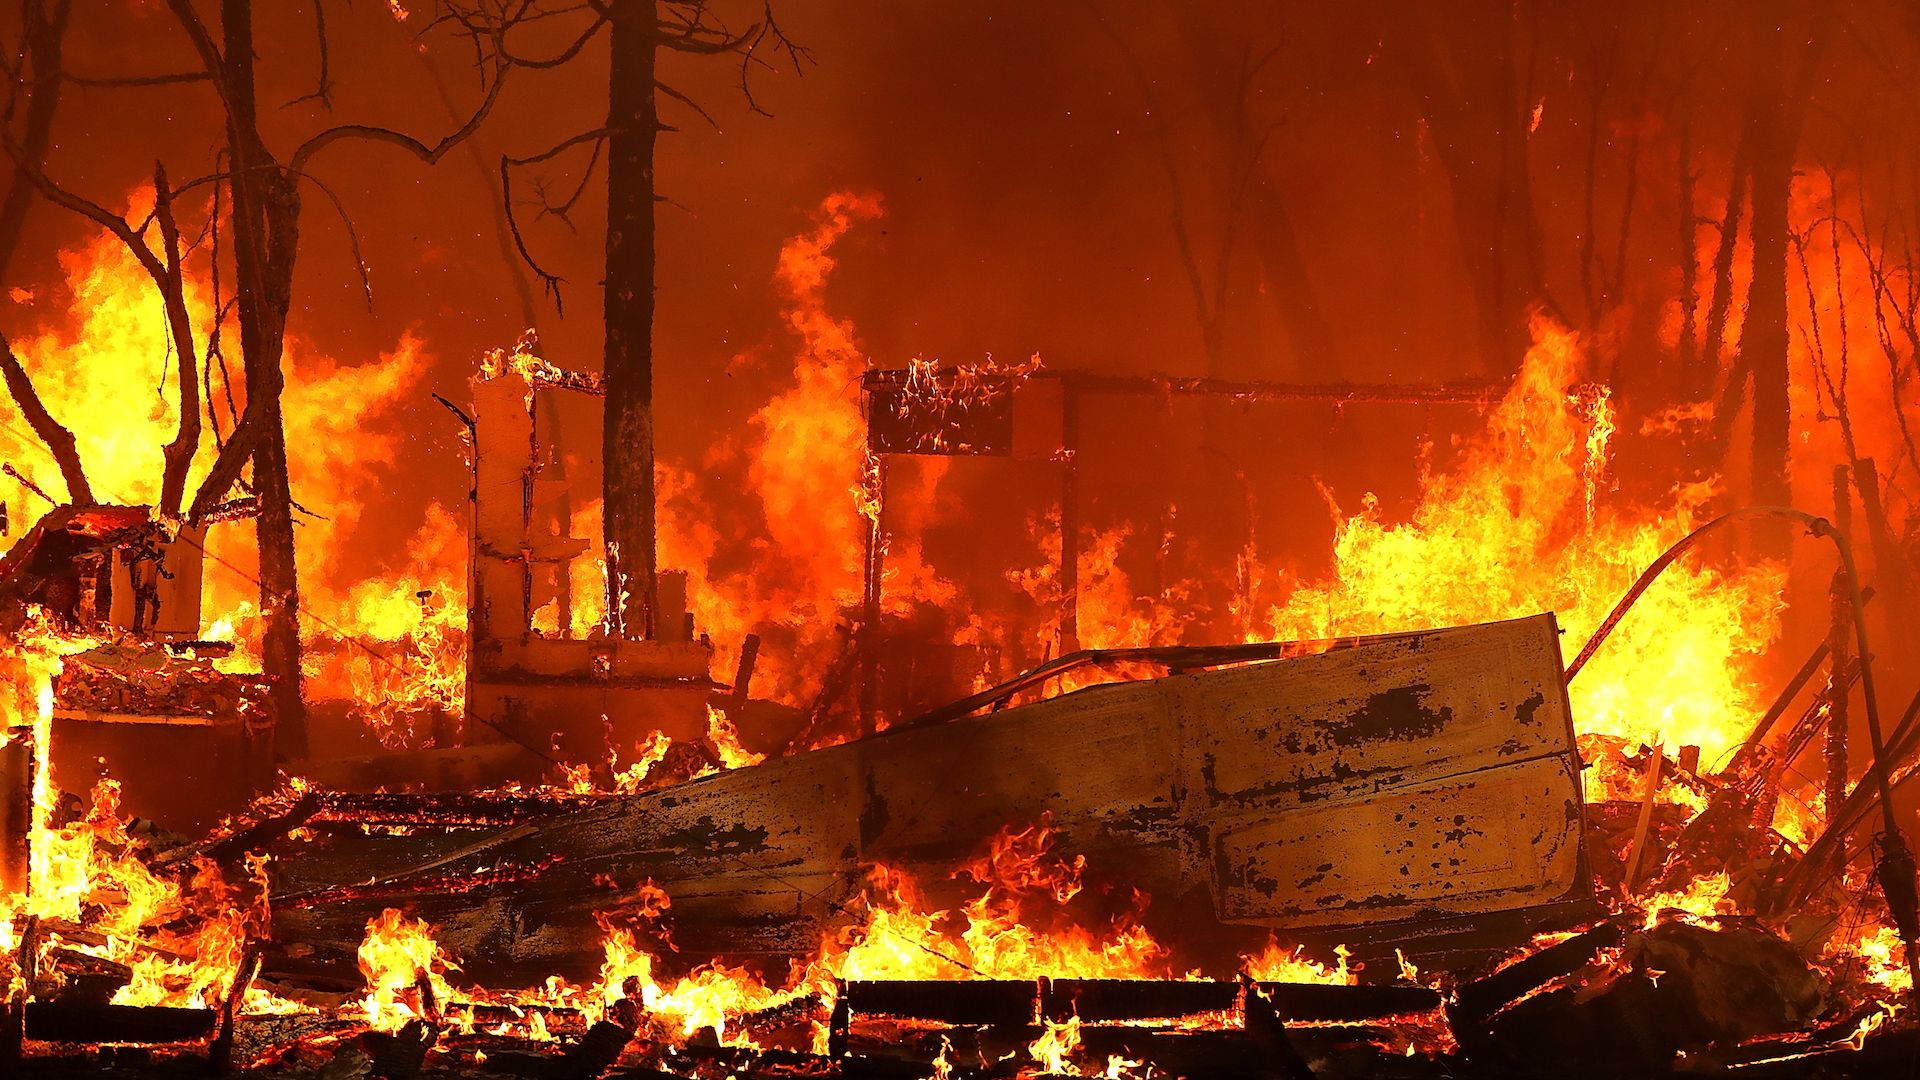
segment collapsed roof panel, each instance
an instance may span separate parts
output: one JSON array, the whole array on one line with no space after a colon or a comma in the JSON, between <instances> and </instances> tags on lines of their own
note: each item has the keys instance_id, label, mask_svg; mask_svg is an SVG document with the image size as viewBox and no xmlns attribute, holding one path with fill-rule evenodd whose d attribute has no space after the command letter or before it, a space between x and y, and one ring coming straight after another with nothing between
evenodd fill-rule
<instances>
[{"instance_id":1,"label":"collapsed roof panel","mask_svg":"<svg viewBox=\"0 0 1920 1080\"><path fill-rule=\"evenodd\" d=\"M1577 902L1586 898L1579 777L1552 616L1395 636L1295 659L1097 687L990 714L897 731L485 833L392 837L330 830L298 859L281 860L275 937L284 942L348 942L382 906L404 902L433 921L450 949L509 969L566 970L598 963L593 914L618 902L617 891L651 880L674 896L677 941L693 954L775 952L809 949L858 891L863 865L885 861L937 882L1003 827L1050 813L1064 851L1088 856L1187 919L1196 902L1216 921L1299 930L1413 924Z\"/></svg>"}]
</instances>

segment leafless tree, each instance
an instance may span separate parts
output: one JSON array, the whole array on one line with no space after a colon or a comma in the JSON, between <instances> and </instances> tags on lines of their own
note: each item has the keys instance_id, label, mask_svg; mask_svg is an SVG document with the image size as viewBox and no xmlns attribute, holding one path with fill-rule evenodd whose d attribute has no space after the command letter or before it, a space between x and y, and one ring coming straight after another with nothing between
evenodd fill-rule
<instances>
[{"instance_id":1,"label":"leafless tree","mask_svg":"<svg viewBox=\"0 0 1920 1080\"><path fill-rule=\"evenodd\" d=\"M1824 34L1817 29L1810 44L1778 3L1755 4L1750 22L1754 49L1747 128L1752 272L1741 336L1738 369L1752 379L1752 499L1761 504L1787 504L1791 497L1788 468L1791 427L1789 393L1789 342L1787 300L1790 189L1805 103L1819 65ZM1759 531L1763 546L1784 556L1787 537L1784 528L1766 527ZM1824 28L1827 21L1816 17L1815 28Z\"/></svg>"},{"instance_id":2,"label":"leafless tree","mask_svg":"<svg viewBox=\"0 0 1920 1080\"><path fill-rule=\"evenodd\" d=\"M543 187L537 203L539 215L568 218L604 163L607 212L604 276L604 368L607 390L603 443L603 527L610 593L607 610L616 633L652 637L657 603L652 398L656 247L655 210L662 197L654 169L658 135L675 130L661 119L660 100L663 96L712 124L713 117L697 100L663 80L660 63L662 52L733 59L739 66L739 87L751 110L762 111L752 92L752 71L779 61L799 71L811 58L780 28L770 3L760 6L755 20L735 31L717 4L706 0L602 0L534 2L515 16L522 23L572 20L561 47L542 54L518 51L507 36L516 26L488 5L467 0L443 0L440 18L502 40L501 56L511 66L546 70L569 64L603 38L610 58L606 119L535 152L501 158L500 179L515 245L558 307L564 282L531 252L517 214L514 179L520 171L584 154L586 161L576 182L557 200Z\"/></svg>"},{"instance_id":3,"label":"leafless tree","mask_svg":"<svg viewBox=\"0 0 1920 1080\"><path fill-rule=\"evenodd\" d=\"M48 152L62 83L61 55L71 11L70 0L25 0L21 12L22 42L12 55L6 110L8 121L21 116L21 132L16 136L10 126L5 135L10 146L19 147L18 159L0 208L0 274L4 274L12 260L36 189L31 177ZM0 373L28 424L54 457L67 487L69 499L78 504L91 503L94 498L72 433L49 414L7 338L0 332Z\"/></svg>"},{"instance_id":4,"label":"leafless tree","mask_svg":"<svg viewBox=\"0 0 1920 1080\"><path fill-rule=\"evenodd\" d=\"M283 152L273 150L260 120L255 72L257 48L252 0L219 0L212 19L192 0L167 0L182 42L196 63L182 71L81 76L60 67L60 33L68 24L70 0L23 0L25 61L13 73L11 100L24 103L27 120L19 137L4 137L16 178L0 211L0 240L12 245L28 189L102 227L122 242L153 281L166 307L169 338L178 367L179 428L165 450L160 510L192 520L206 516L243 484L257 496L264 669L271 678L281 755L295 759L306 756L307 740L301 688L300 600L294 552L293 510L282 409L284 343L300 236L303 182L319 189L338 210L339 203L313 173L314 162L327 148L350 141L381 142L432 165L477 129L495 104L512 65L501 46L502 36L534 7L532 0L486 0L494 28L456 27L475 49L482 78L480 101L454 131L433 143L372 123L329 124ZM63 81L120 91L186 84L207 86L219 102L224 137L212 168L200 177L175 186L163 165L154 167L154 208L144 221L130 221L51 173L45 160L59 86ZM202 189L210 193L205 235L225 239L209 256L217 276L224 262L232 271L232 304L216 296L214 321L201 352L186 304L183 235L176 211L181 196ZM224 437L213 424L217 450L207 477L187 504L185 480L202 438L202 415L211 403L211 371L225 366L218 342L230 308L238 327L245 401ZM73 500L92 501L70 438L40 407L30 381L8 350L4 361L8 386L63 468ZM330 108L333 84L324 0L313 0L318 64L317 88L308 98Z\"/></svg>"},{"instance_id":5,"label":"leafless tree","mask_svg":"<svg viewBox=\"0 0 1920 1080\"><path fill-rule=\"evenodd\" d=\"M1471 17L1455 18L1416 4L1413 16L1394 26L1386 44L1406 77L1449 182L1454 222L1477 309L1483 364L1489 371L1507 373L1516 368L1526 343L1526 314L1536 306L1560 312L1547 286L1541 230L1535 213L1528 149L1540 33L1540 7L1518 3L1499 16L1494 8Z\"/></svg>"}]
</instances>

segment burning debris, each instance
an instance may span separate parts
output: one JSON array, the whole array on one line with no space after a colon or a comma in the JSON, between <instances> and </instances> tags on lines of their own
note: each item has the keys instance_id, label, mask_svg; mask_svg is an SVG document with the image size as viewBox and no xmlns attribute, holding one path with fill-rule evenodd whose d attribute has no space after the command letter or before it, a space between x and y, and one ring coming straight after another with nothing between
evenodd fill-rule
<instances>
[{"instance_id":1,"label":"burning debris","mask_svg":"<svg viewBox=\"0 0 1920 1080\"><path fill-rule=\"evenodd\" d=\"M1672 528L1606 522L1593 501L1612 423L1604 394L1576 388L1576 342L1543 323L1540 342L1458 475L1434 482L1414 525L1395 530L1366 515L1343 523L1338 577L1261 616L1321 636L1273 642L1121 647L1097 586L1063 607L1053 641L1099 641L859 739L831 719L873 722L880 683L817 700L804 728L750 695L761 641L747 638L731 686L711 679L713 642L686 629L637 643L615 634L579 571L604 572L542 476L540 395L604 389L539 358L532 340L490 358L474 382L471 624L458 651L469 689L429 747L313 761L327 789L296 779L196 840L124 814L121 788L189 771L122 735L104 749L62 726L142 712L207 774L254 787L261 766L175 729L260 731L260 679L229 671L243 650L201 640L177 559L179 534L140 509L56 510L6 556L17 647L8 707L9 995L5 1051L29 1069L107 1060L75 1046L103 1041L270 1075L343 1068L399 1077L441 1069L527 1076L664 1075L1420 1075L1648 1071L1683 1062L1762 1070L1865 1069L1911 1039L1898 1011L1912 986L1897 916L1845 838L1875 807L1875 783L1844 787L1838 815L1805 809L1786 766L1834 721L1834 703L1870 671L1852 637L1832 633L1770 709L1730 665L1759 642L1715 640L1711 627L1742 625L1777 574L1733 578L1654 551L1637 586L1621 560L1583 565L1611 543L1634 553ZM1391 556L1452 566L1476 538L1498 575L1585 573L1612 598L1573 593L1586 647L1567 665L1554 614L1429 629L1380 626L1373 609L1491 611L1492 600L1422 576L1377 583ZM1045 375L915 368L884 413L916 432L918 403L934 402L933 442L895 432L875 452L987 454L1022 442L1022 403ZM906 643L873 636L893 607L870 576L845 672L885 672ZM1520 482L1581 523L1570 539L1525 532L1526 509L1483 510ZM1640 694L1672 693L1661 726L1702 740L1677 746L1643 726ZM1887 759L1903 761L1920 732L1919 707L1885 733ZM1706 688L1676 681L1704 648L1716 658ZM663 574L654 612L677 613L685 583ZM113 778L95 785L75 754L106 756ZM59 795L79 775L93 788L86 804ZM1521 568L1522 547L1544 554L1547 570Z\"/></svg>"},{"instance_id":2,"label":"burning debris","mask_svg":"<svg viewBox=\"0 0 1920 1080\"><path fill-rule=\"evenodd\" d=\"M1900 13L1733 12L1752 79L1725 147L1694 11L1671 52L1618 24L1515 6L1482 42L1476 19L1342 22L1353 69L1406 75L1415 104L1362 103L1415 183L1402 216L1419 228L1328 250L1393 252L1393 273L1337 336L1314 294L1308 233L1269 158L1262 71L1289 67L1332 101L1318 58L1213 54L1267 14L1167 6L1148 52L1104 10L1079 11L1061 66L1110 45L1145 113L1061 101L1060 114L1156 144L1180 273L1135 248L1139 201L1050 281L1045 311L965 343L1023 340L1022 362L946 361L864 344L844 285L861 241L926 230L927 197L834 191L773 259L773 333L727 315L732 351L686 408L682 341L656 343L655 304L685 302L685 282L656 273L663 108L714 118L663 54L734 57L750 109L759 68L810 59L763 4L735 22L706 0L374 5L423 66L454 124L443 137L332 117L334 64L369 48L316 1L317 91L265 108L282 14L243 0L149 5L95 43L67 0L23 0L0 133L14 172L0 203L0 265L11 302L47 323L0 346L0 1076L788 1078L1750 1076L1885 1076L1919 1054L1920 887L1910 846L1920 735L1912 594L1920 515L1909 395L1920 336L1905 165L1799 160L1803 119L1874 112L1879 91L1810 110L1831 38L1896 71L1915 37ZM323 162L348 143L437 163L511 107L504 85L592 76L585 127L482 169L499 254L531 275L509 331L488 310L483 266L415 221L363 233ZM73 188L56 121L83 95L172 89L201 96L167 118L212 116L209 162L146 165L106 203ZM411 270L460 265L460 288L356 363L293 269L321 193L367 302L404 233ZM547 227L605 202L590 278L603 284L598 366L568 326L533 332L565 285ZM1565 172L1534 167L1578 111L1587 169L1579 243L1548 251L1534 216ZM60 254L60 282L24 283L26 211L42 202L99 233ZM1188 291L1201 334L1192 360L1127 310L1167 279ZM1020 305L928 275L920 290L962 298L970 333ZM1060 298L1111 269L1092 336L1070 335ZM1678 208L1676 276L1630 228ZM1466 285L1436 272L1424 233L1446 219ZM449 36L478 80L475 101L432 68ZM1616 143L1630 146L1617 215L1602 196ZM1108 198L1106 173L1074 181L1075 212ZM991 182L1058 167L1041 146ZM151 71L99 74L123 52L156 57ZM578 185L527 177L581 157ZM1294 526L1326 505L1332 545ZM880 321L924 324L894 292ZM1204 79L1158 71L1176 47Z\"/></svg>"},{"instance_id":3,"label":"burning debris","mask_svg":"<svg viewBox=\"0 0 1920 1080\"><path fill-rule=\"evenodd\" d=\"M572 614L575 563L592 557L567 516L542 499L535 403L543 390L598 391L537 357L530 342L493 358L475 383L472 686L455 746L314 762L339 791L296 780L196 840L123 815L120 784L145 775L123 761L84 804L59 796L63 745L90 745L57 723L140 709L241 722L265 709L257 680L213 669L227 648L159 629L169 609L137 587L171 535L142 510L56 511L9 555L19 631L8 713L9 1000L5 1052L30 1069L108 1060L75 1046L104 1041L271 1075L342 1068L398 1077L442 1069L525 1076L666 1075L1432 1075L1648 1071L1683 1062L1771 1071L1871 1068L1911 1040L1898 1012L1912 986L1897 916L1843 838L1874 808L1875 783L1853 785L1835 815L1801 810L1784 767L1833 720L1833 702L1869 672L1851 638L1832 634L1764 716L1741 684L1743 740L1717 725L1705 747L1636 738L1624 692L1659 681L1694 627L1662 635L1635 601L1669 612L1740 584L1663 556L1611 616L1584 600L1578 616L1598 633L1565 665L1556 617L1262 643L1081 649L869 736L771 756L742 744L770 715L749 697L759 640L750 639L731 687L708 678L710 642L690 635L634 644ZM1450 551L1454 514L1519 475L1617 541L1588 503L1609 419L1597 394L1569 394L1575 344L1547 327L1525 374L1488 415L1492 436L1465 473L1433 488L1415 529L1398 536L1366 518L1349 521L1341 580L1296 602L1352 612L1380 548ZM1678 731L1706 731L1706 698L1677 697L1665 717ZM1903 760L1920 732L1919 707L1885 733L1888 760ZM945 402L939 371L919 369L910 394ZM145 620L121 627L110 612L130 594ZM344 791L383 774L414 791ZM251 777L258 763L218 762L211 775ZM937 421L967 438L972 416Z\"/></svg>"}]
</instances>

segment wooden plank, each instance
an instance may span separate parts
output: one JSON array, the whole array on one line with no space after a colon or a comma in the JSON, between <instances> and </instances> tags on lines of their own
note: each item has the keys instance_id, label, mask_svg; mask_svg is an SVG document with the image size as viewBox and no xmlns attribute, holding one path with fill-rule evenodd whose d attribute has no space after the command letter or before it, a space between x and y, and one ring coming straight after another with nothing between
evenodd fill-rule
<instances>
[{"instance_id":1,"label":"wooden plank","mask_svg":"<svg viewBox=\"0 0 1920 1080\"><path fill-rule=\"evenodd\" d=\"M1581 830L1578 768L1557 756L1480 771L1366 798L1306 807L1216 832L1218 906L1223 920L1287 926L1335 926L1433 915L1490 912L1561 898L1577 880Z\"/></svg>"},{"instance_id":2,"label":"wooden plank","mask_svg":"<svg viewBox=\"0 0 1920 1080\"><path fill-rule=\"evenodd\" d=\"M1653 814L1661 784L1661 773L1664 762L1664 745L1651 747L1643 779L1643 797L1626 864L1623 888L1627 896L1633 895L1641 861L1645 854Z\"/></svg>"},{"instance_id":3,"label":"wooden plank","mask_svg":"<svg viewBox=\"0 0 1920 1080\"><path fill-rule=\"evenodd\" d=\"M32 727L22 726L0 729L0 894L28 892L29 884L33 806L34 736Z\"/></svg>"},{"instance_id":4,"label":"wooden plank","mask_svg":"<svg viewBox=\"0 0 1920 1080\"><path fill-rule=\"evenodd\" d=\"M25 1007L26 1038L54 1042L89 1043L115 1042L146 1043L178 1042L203 1038L214 1031L216 1016L214 1010L152 1006L129 1006L67 1001L29 1001Z\"/></svg>"},{"instance_id":5,"label":"wooden plank","mask_svg":"<svg viewBox=\"0 0 1920 1080\"><path fill-rule=\"evenodd\" d=\"M886 1016L934 1021L958 1025L988 1025L1021 1026L1033 1024L1039 1009L1039 986L1032 980L879 980L847 982L842 989L851 1012L857 1016Z\"/></svg>"},{"instance_id":6,"label":"wooden plank","mask_svg":"<svg viewBox=\"0 0 1920 1080\"><path fill-rule=\"evenodd\" d=\"M286 913L311 933L371 917L386 899L402 898L449 921L441 938L477 944L489 963L566 966L599 959L591 913L608 901L607 879L628 887L650 879L673 896L676 939L684 951L812 944L826 924L844 922L864 864L881 861L913 873L935 906L966 889L950 872L1003 827L1029 825L1046 811L1061 832L1057 846L1155 897L1150 916L1180 920L1183 941L1205 929L1193 917L1290 929L1378 926L1396 921L1502 915L1585 897L1579 780L1553 617L1547 616L1397 636L1329 654L1103 687L983 716L902 730L560 815L527 836L498 835L454 866L435 865L434 875L539 866L538 876L449 898L433 883L408 881L408 864L371 846L354 879L388 882L339 912Z\"/></svg>"},{"instance_id":7,"label":"wooden plank","mask_svg":"<svg viewBox=\"0 0 1920 1080\"><path fill-rule=\"evenodd\" d=\"M1393 638L1361 647L1181 679L1183 725L1207 792L1215 803L1264 810L1301 806L1572 751L1573 733L1559 668L1558 635L1550 615Z\"/></svg>"}]
</instances>

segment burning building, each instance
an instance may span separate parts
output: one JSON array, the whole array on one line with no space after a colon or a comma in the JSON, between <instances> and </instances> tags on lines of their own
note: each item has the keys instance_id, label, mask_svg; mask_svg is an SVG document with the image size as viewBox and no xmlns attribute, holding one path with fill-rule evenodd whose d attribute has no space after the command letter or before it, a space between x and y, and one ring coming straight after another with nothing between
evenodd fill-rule
<instances>
[{"instance_id":1,"label":"burning building","mask_svg":"<svg viewBox=\"0 0 1920 1080\"><path fill-rule=\"evenodd\" d=\"M1900 6L1502 4L1479 11L947 3L860 14L806 2L443 0L363 6L166 0L108 18L62 0L25 0L7 20L0 245L0 911L0 1074L618 1077L1893 1075L1914 1053L1920 671L1912 662L1916 328L1906 73L1920 37Z\"/></svg>"}]
</instances>

